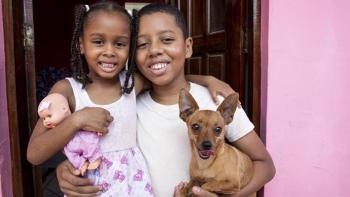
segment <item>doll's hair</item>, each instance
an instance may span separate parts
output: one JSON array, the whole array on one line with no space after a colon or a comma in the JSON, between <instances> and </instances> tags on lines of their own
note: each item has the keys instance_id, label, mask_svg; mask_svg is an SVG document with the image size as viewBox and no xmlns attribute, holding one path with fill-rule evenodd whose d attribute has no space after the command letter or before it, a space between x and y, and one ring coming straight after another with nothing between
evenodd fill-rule
<instances>
[{"instance_id":1,"label":"doll's hair","mask_svg":"<svg viewBox=\"0 0 350 197\"><path fill-rule=\"evenodd\" d=\"M99 1L93 4L89 5L84 5L80 4L75 7L74 16L74 26L72 39L71 44L71 55L70 64L72 68L73 72L73 78L83 84L83 89L88 83L92 83L92 80L88 77L89 69L86 60L84 56L80 51L80 45L79 38L83 35L84 31L85 25L89 22L96 12L100 11L109 12L116 12L122 14L127 19L129 24L132 20L132 18L126 10L126 9L121 6L115 2L107 0L109 1ZM122 86L123 93L130 93L134 86L134 77L133 73L135 69L134 61L130 60L135 57L129 55L126 76L125 82L123 88ZM130 24L131 35L132 36L134 30ZM128 88L130 77L132 82ZM131 36L130 43L132 44L133 40ZM132 46L130 46L130 52Z\"/></svg>"},{"instance_id":2,"label":"doll's hair","mask_svg":"<svg viewBox=\"0 0 350 197\"><path fill-rule=\"evenodd\" d=\"M153 14L158 12L168 14L174 17L177 25L181 30L183 34L184 39L186 39L190 36L189 35L188 29L186 21L181 12L178 8L168 4L164 3L152 3L147 5L140 10L138 14L140 19L143 15Z\"/></svg>"}]
</instances>

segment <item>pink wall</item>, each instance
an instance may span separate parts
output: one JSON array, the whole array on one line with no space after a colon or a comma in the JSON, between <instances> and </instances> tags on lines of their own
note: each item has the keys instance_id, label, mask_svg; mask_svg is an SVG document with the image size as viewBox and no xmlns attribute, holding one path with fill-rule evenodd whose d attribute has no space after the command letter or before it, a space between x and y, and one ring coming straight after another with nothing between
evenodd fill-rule
<instances>
[{"instance_id":1,"label":"pink wall","mask_svg":"<svg viewBox=\"0 0 350 197\"><path fill-rule=\"evenodd\" d=\"M277 174L273 181L265 186L265 197L346 197L350 195L350 103L350 14L349 10L350 0L299 0L287 1L272 0L263 2L263 20L268 21L268 27L263 25L263 35L267 40L263 41L263 70L267 77L263 78L263 86L267 85L265 98L261 101L267 104L266 116L261 117L266 120L267 140L267 147L273 156L277 169Z\"/></svg>"},{"instance_id":2,"label":"pink wall","mask_svg":"<svg viewBox=\"0 0 350 197\"><path fill-rule=\"evenodd\" d=\"M0 9L0 115L0 172L0 196L4 196L11 197L12 195L12 183L8 180L11 180L11 167L10 148L9 135L7 111L6 87L5 74L5 65L4 44L3 21L2 13L2 9ZM2 1L0 0L0 7L2 7Z\"/></svg>"}]
</instances>

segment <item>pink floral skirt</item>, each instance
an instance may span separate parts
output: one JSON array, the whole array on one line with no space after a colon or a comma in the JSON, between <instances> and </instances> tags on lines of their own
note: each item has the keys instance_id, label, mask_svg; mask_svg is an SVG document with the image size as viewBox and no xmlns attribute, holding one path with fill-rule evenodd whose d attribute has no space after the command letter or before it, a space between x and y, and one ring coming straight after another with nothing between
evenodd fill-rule
<instances>
[{"instance_id":1,"label":"pink floral skirt","mask_svg":"<svg viewBox=\"0 0 350 197\"><path fill-rule=\"evenodd\" d=\"M146 163L142 154L137 147L134 147L129 149L113 152L103 153L102 162L97 170L92 170L87 172L87 177L95 180L95 184L100 186L102 189L101 197L130 196L141 197L154 196L152 188L150 176L147 167Z\"/></svg>"}]
</instances>

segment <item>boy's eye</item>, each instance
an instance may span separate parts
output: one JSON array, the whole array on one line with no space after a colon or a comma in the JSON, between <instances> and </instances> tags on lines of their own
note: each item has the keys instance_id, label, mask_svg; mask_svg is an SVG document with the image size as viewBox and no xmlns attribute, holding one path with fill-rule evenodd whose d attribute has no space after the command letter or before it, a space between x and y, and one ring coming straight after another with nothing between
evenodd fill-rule
<instances>
[{"instance_id":1,"label":"boy's eye","mask_svg":"<svg viewBox=\"0 0 350 197\"><path fill-rule=\"evenodd\" d=\"M172 38L164 38L166 39L162 39L162 42L166 44L169 44L173 42L175 40Z\"/></svg>"},{"instance_id":2,"label":"boy's eye","mask_svg":"<svg viewBox=\"0 0 350 197\"><path fill-rule=\"evenodd\" d=\"M146 48L147 44L146 42L142 42L144 43L139 43L137 44L137 48Z\"/></svg>"},{"instance_id":3,"label":"boy's eye","mask_svg":"<svg viewBox=\"0 0 350 197\"><path fill-rule=\"evenodd\" d=\"M46 116L48 117L46 118L51 118L53 116L50 114Z\"/></svg>"}]
</instances>

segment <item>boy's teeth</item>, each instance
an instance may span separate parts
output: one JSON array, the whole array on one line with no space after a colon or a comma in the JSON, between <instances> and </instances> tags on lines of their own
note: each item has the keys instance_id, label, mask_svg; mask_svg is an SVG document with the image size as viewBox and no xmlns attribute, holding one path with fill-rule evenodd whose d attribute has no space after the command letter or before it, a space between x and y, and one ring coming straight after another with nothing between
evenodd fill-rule
<instances>
[{"instance_id":1,"label":"boy's teeth","mask_svg":"<svg viewBox=\"0 0 350 197\"><path fill-rule=\"evenodd\" d=\"M157 64L151 65L151 69L161 69L167 66L167 64L165 63L159 63Z\"/></svg>"}]
</instances>

